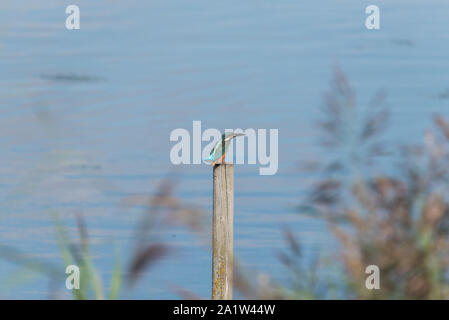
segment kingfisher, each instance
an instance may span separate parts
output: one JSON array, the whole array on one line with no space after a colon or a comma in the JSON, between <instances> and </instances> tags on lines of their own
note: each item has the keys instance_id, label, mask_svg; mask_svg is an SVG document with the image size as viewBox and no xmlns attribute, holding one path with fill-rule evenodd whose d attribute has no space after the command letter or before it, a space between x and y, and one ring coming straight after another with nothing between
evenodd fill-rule
<instances>
[{"instance_id":1,"label":"kingfisher","mask_svg":"<svg viewBox=\"0 0 449 320\"><path fill-rule=\"evenodd\" d=\"M218 163L223 163L225 158L226 153L228 149L230 142L233 138L240 136L244 136L246 134L241 133L227 132L222 134L222 136L221 140L217 142L211 151L209 157L205 159L205 161L210 163L213 167Z\"/></svg>"}]
</instances>

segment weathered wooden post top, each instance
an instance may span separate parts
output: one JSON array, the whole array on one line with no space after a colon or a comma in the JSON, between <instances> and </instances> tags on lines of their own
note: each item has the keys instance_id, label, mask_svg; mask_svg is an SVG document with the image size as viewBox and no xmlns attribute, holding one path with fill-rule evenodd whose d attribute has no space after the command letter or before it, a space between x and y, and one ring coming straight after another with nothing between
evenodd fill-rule
<instances>
[{"instance_id":1,"label":"weathered wooden post top","mask_svg":"<svg viewBox=\"0 0 449 320\"><path fill-rule=\"evenodd\" d=\"M231 140L236 137L245 135L240 133L227 132L222 135L222 139L215 145L206 161L210 162L213 167L213 217L212 240L212 300L228 300L232 299L233 283L233 269L234 263L233 248L234 198L234 168L233 164L225 163L225 156Z\"/></svg>"}]
</instances>

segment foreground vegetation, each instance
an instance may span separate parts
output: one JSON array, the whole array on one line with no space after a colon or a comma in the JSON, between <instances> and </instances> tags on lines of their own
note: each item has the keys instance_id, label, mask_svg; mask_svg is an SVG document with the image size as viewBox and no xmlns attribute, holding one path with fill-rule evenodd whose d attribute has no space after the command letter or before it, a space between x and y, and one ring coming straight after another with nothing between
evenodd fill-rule
<instances>
[{"instance_id":1,"label":"foreground vegetation","mask_svg":"<svg viewBox=\"0 0 449 320\"><path fill-rule=\"evenodd\" d=\"M449 173L449 125L442 117L434 116L434 129L426 134L421 145L395 145L385 140L388 117L384 94L377 93L367 108L357 106L355 95L348 81L341 71L336 70L330 91L325 96L323 119L319 123L321 153L325 156L306 164L304 168L311 171L315 181L307 198L299 201L298 214L312 215L325 221L337 243L337 250L331 255L320 256L312 261L303 261L301 239L296 239L294 230L287 228L280 230L285 237L287 250L279 253L279 260L289 272L291 279L288 283L280 283L267 276L263 278L251 276L252 272L236 266L235 287L244 297L262 299L325 299L329 298L384 299L448 299L449 233L448 189ZM135 248L130 260L123 265L118 254L110 282L106 291L89 255L88 230L81 215L77 217L79 243L70 239L66 230L54 213L53 217L63 264L77 264L88 277L83 277L82 290L74 290L74 299L117 299L125 283L129 288L142 277L143 271L170 252L170 246L150 238L152 229L162 224L169 226L184 225L200 236L207 235L206 214L182 202L173 196L175 181L168 178L162 182L156 195L143 201L146 207L135 233ZM26 257L10 247L2 246L0 252L2 257L46 275L50 279L63 277L56 268ZM365 286L365 267L373 264L379 266L381 277L381 290L367 290ZM199 298L187 288L179 291L180 297ZM397 168L382 161L386 154L397 161ZM125 199L132 205L137 199ZM332 264L332 276L327 272Z\"/></svg>"}]
</instances>

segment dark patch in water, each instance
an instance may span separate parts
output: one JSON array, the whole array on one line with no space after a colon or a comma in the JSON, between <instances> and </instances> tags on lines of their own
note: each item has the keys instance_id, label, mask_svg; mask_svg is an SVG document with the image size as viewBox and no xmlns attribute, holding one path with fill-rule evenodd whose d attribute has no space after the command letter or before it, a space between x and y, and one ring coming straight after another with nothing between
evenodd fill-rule
<instances>
[{"instance_id":1,"label":"dark patch in water","mask_svg":"<svg viewBox=\"0 0 449 320\"><path fill-rule=\"evenodd\" d=\"M438 94L438 98L441 99L449 99L449 88L446 88L444 91Z\"/></svg>"},{"instance_id":2,"label":"dark patch in water","mask_svg":"<svg viewBox=\"0 0 449 320\"><path fill-rule=\"evenodd\" d=\"M392 43L399 46L404 46L413 47L415 46L414 42L408 39L394 39L393 38Z\"/></svg>"},{"instance_id":3,"label":"dark patch in water","mask_svg":"<svg viewBox=\"0 0 449 320\"><path fill-rule=\"evenodd\" d=\"M56 74L52 74L40 75L40 78L46 80L60 82L87 82L98 81L105 80L103 79L98 77L86 75L82 75L70 73L60 73Z\"/></svg>"}]
</instances>

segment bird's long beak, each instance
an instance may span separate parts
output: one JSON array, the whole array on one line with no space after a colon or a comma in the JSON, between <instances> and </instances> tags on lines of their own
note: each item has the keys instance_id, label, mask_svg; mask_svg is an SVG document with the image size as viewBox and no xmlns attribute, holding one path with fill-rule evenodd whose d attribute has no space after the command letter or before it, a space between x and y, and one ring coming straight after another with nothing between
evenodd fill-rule
<instances>
[{"instance_id":1,"label":"bird's long beak","mask_svg":"<svg viewBox=\"0 0 449 320\"><path fill-rule=\"evenodd\" d=\"M233 137L241 136L245 136L245 134L243 133L233 133Z\"/></svg>"},{"instance_id":2,"label":"bird's long beak","mask_svg":"<svg viewBox=\"0 0 449 320\"><path fill-rule=\"evenodd\" d=\"M229 135L226 139L225 137L225 141L229 141L234 138L238 136L245 136L245 134L243 133L232 133L232 135Z\"/></svg>"}]
</instances>

